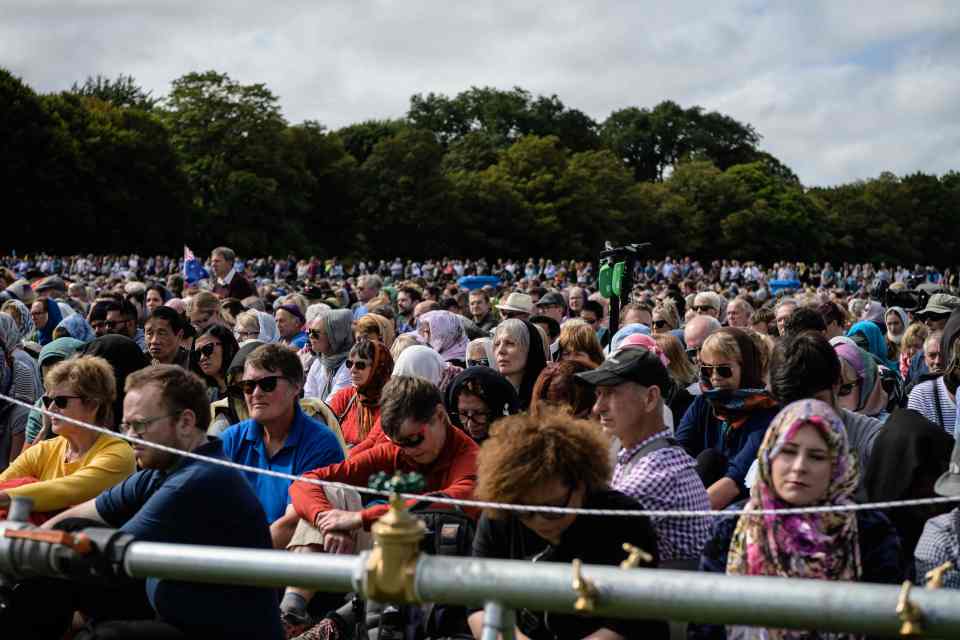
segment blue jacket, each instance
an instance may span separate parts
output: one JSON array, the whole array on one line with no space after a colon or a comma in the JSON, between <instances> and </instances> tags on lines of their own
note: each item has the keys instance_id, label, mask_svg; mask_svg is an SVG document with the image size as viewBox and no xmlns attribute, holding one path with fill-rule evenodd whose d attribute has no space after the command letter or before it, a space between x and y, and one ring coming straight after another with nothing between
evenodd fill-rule
<instances>
[{"instance_id":1,"label":"blue jacket","mask_svg":"<svg viewBox=\"0 0 960 640\"><path fill-rule=\"evenodd\" d=\"M740 489L742 496L746 493L744 479L757 455L758 450L768 426L778 412L777 408L757 410L741 427L729 431L725 440L721 441L720 421L716 416L711 405L704 396L697 396L683 417L675 432L676 439L694 459L706 449L714 449L727 458L728 466L725 476L731 478Z\"/></svg>"}]
</instances>

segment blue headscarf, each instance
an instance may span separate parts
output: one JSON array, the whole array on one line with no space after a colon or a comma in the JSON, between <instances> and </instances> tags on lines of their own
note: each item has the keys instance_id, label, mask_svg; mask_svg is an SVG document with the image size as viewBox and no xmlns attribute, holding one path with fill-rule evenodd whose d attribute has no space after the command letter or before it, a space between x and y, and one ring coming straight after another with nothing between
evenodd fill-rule
<instances>
[{"instance_id":1,"label":"blue headscarf","mask_svg":"<svg viewBox=\"0 0 960 640\"><path fill-rule=\"evenodd\" d=\"M18 300L13 299L8 302L16 307L20 320L16 322L20 335L20 342L28 339L35 332L36 328L29 309L24 303Z\"/></svg>"},{"instance_id":2,"label":"blue headscarf","mask_svg":"<svg viewBox=\"0 0 960 640\"><path fill-rule=\"evenodd\" d=\"M46 324L42 327L37 327L38 331L39 343L43 346L47 344L53 340L53 332L63 319L62 313L56 301L50 298L41 300L46 307L48 316Z\"/></svg>"},{"instance_id":3,"label":"blue headscarf","mask_svg":"<svg viewBox=\"0 0 960 640\"><path fill-rule=\"evenodd\" d=\"M57 328L62 328L72 337L84 343L88 343L96 338L96 335L90 324L80 314L74 314L62 320L57 326Z\"/></svg>"},{"instance_id":4,"label":"blue headscarf","mask_svg":"<svg viewBox=\"0 0 960 640\"><path fill-rule=\"evenodd\" d=\"M870 353L882 364L888 368L898 371L898 367L892 363L887 358L887 344L882 332L878 326L873 321L859 321L851 327L846 335L851 338L854 334L859 333L867 339L868 347L866 350Z\"/></svg>"},{"instance_id":5,"label":"blue headscarf","mask_svg":"<svg viewBox=\"0 0 960 640\"><path fill-rule=\"evenodd\" d=\"M647 325L640 323L632 323L623 326L615 333L610 343L610 353L617 351L620 345L628 336L638 334L647 335L651 335L651 331Z\"/></svg>"}]
</instances>

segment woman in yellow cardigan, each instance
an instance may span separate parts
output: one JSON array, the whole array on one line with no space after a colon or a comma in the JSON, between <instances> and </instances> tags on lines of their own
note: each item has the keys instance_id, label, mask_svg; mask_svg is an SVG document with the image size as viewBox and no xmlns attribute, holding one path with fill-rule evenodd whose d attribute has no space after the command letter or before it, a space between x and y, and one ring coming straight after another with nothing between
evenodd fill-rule
<instances>
[{"instance_id":1,"label":"woman in yellow cardigan","mask_svg":"<svg viewBox=\"0 0 960 640\"><path fill-rule=\"evenodd\" d=\"M56 512L90 499L125 479L135 471L135 458L131 447L121 439L84 428L64 420L61 416L108 428L113 425L113 407L117 392L112 366L101 357L83 356L69 359L55 365L45 376L46 393L43 397L45 407L56 415L51 417L51 429L58 437L42 440L25 450L0 476L0 509L6 508L12 497L23 496L33 498L34 512L47 513Z\"/></svg>"}]
</instances>

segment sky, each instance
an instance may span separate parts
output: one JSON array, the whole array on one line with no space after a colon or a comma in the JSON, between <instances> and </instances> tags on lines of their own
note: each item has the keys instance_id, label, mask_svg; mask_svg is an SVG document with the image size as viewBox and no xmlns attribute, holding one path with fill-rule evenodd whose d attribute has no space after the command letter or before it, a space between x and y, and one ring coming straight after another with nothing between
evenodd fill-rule
<instances>
[{"instance_id":1,"label":"sky","mask_svg":"<svg viewBox=\"0 0 960 640\"><path fill-rule=\"evenodd\" d=\"M719 111L754 126L763 137L759 146L782 160L808 185L830 185L878 176L881 172L941 174L960 167L960 0L930 1L753 0L596 2L561 0L547 2L323 0L1 0L0 5L0 63L39 92L61 91L89 76L129 74L157 97L167 94L172 80L192 71L217 70L242 83L263 83L278 96L285 116L292 124L311 118L333 129L353 122L404 116L412 94L432 92L453 95L472 86L522 87L536 94L551 95L601 121L613 111L629 106L652 107L664 100Z\"/></svg>"}]
</instances>

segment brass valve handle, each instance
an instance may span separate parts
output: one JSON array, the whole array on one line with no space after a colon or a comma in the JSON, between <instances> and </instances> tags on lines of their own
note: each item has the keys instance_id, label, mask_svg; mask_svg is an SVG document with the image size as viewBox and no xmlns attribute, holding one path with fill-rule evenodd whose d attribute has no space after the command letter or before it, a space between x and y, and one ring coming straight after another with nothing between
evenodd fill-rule
<instances>
[{"instance_id":1,"label":"brass valve handle","mask_svg":"<svg viewBox=\"0 0 960 640\"><path fill-rule=\"evenodd\" d=\"M628 553L628 557L620 564L620 569L630 569L638 567L641 562L648 564L652 564L654 560L653 556L640 548L625 542L622 546L623 550Z\"/></svg>"},{"instance_id":2,"label":"brass valve handle","mask_svg":"<svg viewBox=\"0 0 960 640\"><path fill-rule=\"evenodd\" d=\"M572 565L573 575L572 586L573 590L577 593L578 597L574 604L575 611L583 613L592 613L595 608L595 601L598 594L598 590L594 583L583 576L581 571L582 565L580 559L574 559Z\"/></svg>"},{"instance_id":3,"label":"brass valve handle","mask_svg":"<svg viewBox=\"0 0 960 640\"><path fill-rule=\"evenodd\" d=\"M92 551L92 544L90 540L86 535L80 534L71 534L63 531L49 530L16 530L8 529L4 531L4 538L27 540L65 546L82 555L86 555Z\"/></svg>"},{"instance_id":4,"label":"brass valve handle","mask_svg":"<svg viewBox=\"0 0 960 640\"><path fill-rule=\"evenodd\" d=\"M954 564L950 561L948 561L929 571L925 575L927 589L938 589L943 586L944 574L954 568Z\"/></svg>"},{"instance_id":5,"label":"brass valve handle","mask_svg":"<svg viewBox=\"0 0 960 640\"><path fill-rule=\"evenodd\" d=\"M918 636L923 634L923 614L919 607L909 600L910 591L913 585L910 581L905 581L902 586L898 600L896 611L902 623L900 631L900 636Z\"/></svg>"}]
</instances>

